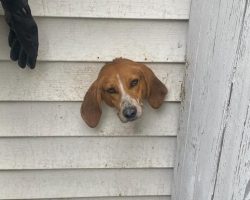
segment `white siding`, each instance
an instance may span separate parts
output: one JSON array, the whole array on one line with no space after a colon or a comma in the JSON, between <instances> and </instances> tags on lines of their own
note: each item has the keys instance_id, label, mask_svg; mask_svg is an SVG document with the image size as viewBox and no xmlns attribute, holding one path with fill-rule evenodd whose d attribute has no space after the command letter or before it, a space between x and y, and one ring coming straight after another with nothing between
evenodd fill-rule
<instances>
[{"instance_id":1,"label":"white siding","mask_svg":"<svg viewBox=\"0 0 250 200\"><path fill-rule=\"evenodd\" d=\"M139 61L162 62L184 62L185 51L187 22L183 21L179 21L149 20L101 19L55 18L37 18L37 22L39 27L39 32L40 42L38 59L44 61L109 61L117 57L124 57ZM0 60L7 60L9 57L9 52L6 44L7 38L7 33L6 26L3 18L0 18L0 35L3 35L0 39Z\"/></svg>"},{"instance_id":2,"label":"white siding","mask_svg":"<svg viewBox=\"0 0 250 200\"><path fill-rule=\"evenodd\" d=\"M98 127L94 129L89 128L82 120L79 116L80 111L81 102L2 102L0 105L0 126L1 124L0 136L5 137L16 137L39 136L120 136L176 136L178 127L179 115L179 103L173 103L167 102L162 105L161 109L155 110L150 107L146 104L144 108L144 113L147 113L133 123L121 123L119 119L116 117L116 113L113 109L103 105L103 113ZM157 122L157 127L154 126Z\"/></svg>"},{"instance_id":3,"label":"white siding","mask_svg":"<svg viewBox=\"0 0 250 200\"><path fill-rule=\"evenodd\" d=\"M171 196L173 172L175 156L181 94L181 88L184 70L187 23L190 0L162 0L158 1L134 0L102 0L98 1L82 0L30 0L30 4L39 27L39 34L40 44L38 61L36 70L22 70L14 63L9 61L9 49L7 45L8 28L1 15L0 20L0 161L0 199L40 199L111 200L170 200ZM125 57L147 64L167 86L169 92L162 107L158 110L154 110L146 104L142 118L135 122L126 124L121 123L112 108L103 105L103 114L100 123L96 129L89 129L80 117L80 105L87 88L96 77L99 70L106 61L110 61L116 57Z\"/></svg>"},{"instance_id":4,"label":"white siding","mask_svg":"<svg viewBox=\"0 0 250 200\"><path fill-rule=\"evenodd\" d=\"M126 137L122 138L118 137L99 137L98 140L94 137L58 137L54 138L50 137L36 138L30 137L32 138L2 138L0 141L0 146L1 158L0 163L1 169L47 169L92 168L173 168L176 143L175 138L147 137Z\"/></svg>"},{"instance_id":5,"label":"white siding","mask_svg":"<svg viewBox=\"0 0 250 200\"><path fill-rule=\"evenodd\" d=\"M30 5L32 12L34 16L59 17L72 17L95 18L126 18L139 19L188 19L189 11L189 5L191 0L157 0L157 2L154 0L100 0L102 1L94 0L70 0L72 1L64 0L29 0ZM4 13L3 12L0 8L0 13Z\"/></svg>"},{"instance_id":6,"label":"white siding","mask_svg":"<svg viewBox=\"0 0 250 200\"><path fill-rule=\"evenodd\" d=\"M118 196L120 197L104 197L88 198L89 197L83 198L67 198L67 200L169 200L172 198L169 196L156 196L144 197L146 196L138 197L124 197ZM47 200L65 200L65 198L63 199L62 198L60 199L56 198L50 199L51 198L46 198L46 199ZM45 199L36 199L37 200L45 200ZM31 199L26 199L29 200Z\"/></svg>"},{"instance_id":7,"label":"white siding","mask_svg":"<svg viewBox=\"0 0 250 200\"><path fill-rule=\"evenodd\" d=\"M15 63L7 62L0 62L1 71L0 88L0 100L5 101L82 101L84 95L91 83L95 80L100 69L105 63L92 63L70 62L39 62L35 71L28 70L24 72L16 67ZM184 65L180 64L156 64L150 63L147 64L164 83L168 86L169 92L166 97L166 101L180 101L180 97L181 85L184 73Z\"/></svg>"},{"instance_id":8,"label":"white siding","mask_svg":"<svg viewBox=\"0 0 250 200\"><path fill-rule=\"evenodd\" d=\"M109 196L122 196L165 195L171 195L171 182L166 180L172 180L172 170L162 169L107 169L103 170L95 169L86 169L82 170L70 169L68 170L43 170L39 171L35 170L23 171L4 171L0 172L0 184L1 192L0 199L12 199L21 198L25 199L30 198L46 198L61 197L68 198L73 196L76 197L90 197L94 196L98 197Z\"/></svg>"}]
</instances>

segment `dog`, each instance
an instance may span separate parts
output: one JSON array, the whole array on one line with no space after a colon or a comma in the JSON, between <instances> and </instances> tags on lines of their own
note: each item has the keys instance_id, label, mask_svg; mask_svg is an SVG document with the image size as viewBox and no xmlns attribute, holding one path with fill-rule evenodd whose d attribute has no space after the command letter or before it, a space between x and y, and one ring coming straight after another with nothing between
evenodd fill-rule
<instances>
[{"instance_id":1,"label":"dog","mask_svg":"<svg viewBox=\"0 0 250 200\"><path fill-rule=\"evenodd\" d=\"M89 127L93 128L97 126L100 120L101 114L102 114L101 103L103 101L109 106L117 108L118 116L123 123L133 121L142 116L142 110L143 100L146 99L152 108L156 109L161 106L168 91L166 87L155 75L152 70L142 63L138 63L128 59L118 58L103 66L99 73L97 80L94 81L88 90L84 98L81 108L81 115L83 119Z\"/></svg>"}]
</instances>

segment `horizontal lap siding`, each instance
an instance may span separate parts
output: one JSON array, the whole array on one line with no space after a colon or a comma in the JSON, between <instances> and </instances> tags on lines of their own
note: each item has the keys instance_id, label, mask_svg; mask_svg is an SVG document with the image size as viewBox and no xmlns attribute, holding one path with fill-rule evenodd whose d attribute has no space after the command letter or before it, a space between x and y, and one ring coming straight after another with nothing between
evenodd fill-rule
<instances>
[{"instance_id":1,"label":"horizontal lap siding","mask_svg":"<svg viewBox=\"0 0 250 200\"><path fill-rule=\"evenodd\" d=\"M91 83L95 80L100 69L105 63L92 63L70 62L39 62L35 71L28 71L30 70L22 71L16 67L15 63L7 62L0 62L0 71L1 69L0 78L0 101L82 101L84 95ZM169 91L165 101L180 101L181 86L184 73L184 64L159 64L149 63L147 64L167 87Z\"/></svg>"},{"instance_id":2,"label":"horizontal lap siding","mask_svg":"<svg viewBox=\"0 0 250 200\"><path fill-rule=\"evenodd\" d=\"M189 11L189 5L191 0L158 0L157 2L154 0L103 0L99 1L87 0L70 0L72 1L64 0L29 0L30 5L32 12L34 16L57 17L73 17L96 18L116 18L149 19L188 19ZM0 14L3 14L3 12L0 7Z\"/></svg>"},{"instance_id":3,"label":"horizontal lap siding","mask_svg":"<svg viewBox=\"0 0 250 200\"><path fill-rule=\"evenodd\" d=\"M161 0L156 3L152 0L136 0L132 1L118 0L87 1L77 0L30 0L29 2L39 27L39 34L40 44L38 61L36 70L20 70L15 63L9 61L9 48L7 44L8 28L4 22L4 17L0 17L0 159L0 199L40 199L103 200L170 200L171 196L173 165L175 160L176 140L179 116L179 104L181 97L181 87L184 69L187 23L190 0ZM115 110L104 105L102 117L100 123L96 129L91 129L82 121L79 111L84 94L97 75L104 63L121 56L142 62L149 66L167 87L169 92L160 110L155 110L145 103L142 118L132 123L123 124L118 119ZM0 8L0 16L4 12Z\"/></svg>"},{"instance_id":4,"label":"horizontal lap siding","mask_svg":"<svg viewBox=\"0 0 250 200\"><path fill-rule=\"evenodd\" d=\"M40 43L38 60L47 61L110 61L116 57L126 57L138 61L167 62L184 62L186 38L187 22L183 21L147 20L93 19L59 18L36 18L39 28L39 35ZM9 49L7 45L7 26L4 22L3 16L0 19L0 35L2 35L0 39L0 60L5 60L9 59Z\"/></svg>"},{"instance_id":5,"label":"horizontal lap siding","mask_svg":"<svg viewBox=\"0 0 250 200\"><path fill-rule=\"evenodd\" d=\"M151 108L146 104L144 106L144 113L141 118L132 123L121 123L116 114L116 110L103 105L103 113L99 124L97 128L93 129L90 128L85 124L80 116L80 110L81 102L0 102L0 124L1 128L0 131L0 137L6 137L49 136L47 137L56 136L176 136L178 127L179 113L179 103L164 103L160 109L156 110Z\"/></svg>"},{"instance_id":6,"label":"horizontal lap siding","mask_svg":"<svg viewBox=\"0 0 250 200\"><path fill-rule=\"evenodd\" d=\"M138 197L124 197L118 196L120 197L98 197L94 198L96 197L79 198L67 198L67 200L169 200L171 199L170 196L156 196L144 197L146 196ZM66 200L63 198L64 199L60 198L62 199L55 198L51 199L52 198L47 198L45 199L35 199L38 200ZM28 200L32 200L30 199L25 199Z\"/></svg>"},{"instance_id":7,"label":"horizontal lap siding","mask_svg":"<svg viewBox=\"0 0 250 200\"><path fill-rule=\"evenodd\" d=\"M148 137L128 137L124 138L118 137L102 137L97 139L94 137L69 137L71 138L60 137L54 138L50 137L48 138L5 138L0 140L0 163L1 169L59 169L82 168L171 168L173 167L176 144L175 138L166 138L156 137L152 138Z\"/></svg>"},{"instance_id":8,"label":"horizontal lap siding","mask_svg":"<svg viewBox=\"0 0 250 200\"><path fill-rule=\"evenodd\" d=\"M112 196L137 196L160 195L171 195L171 190L172 170L160 169L105 169L101 170L97 169L72 169L68 170L34 170L12 171L0 171L0 189L1 187L0 199L18 199L41 198L57 198L64 197L62 198L75 197L90 197L97 196L95 197Z\"/></svg>"}]
</instances>

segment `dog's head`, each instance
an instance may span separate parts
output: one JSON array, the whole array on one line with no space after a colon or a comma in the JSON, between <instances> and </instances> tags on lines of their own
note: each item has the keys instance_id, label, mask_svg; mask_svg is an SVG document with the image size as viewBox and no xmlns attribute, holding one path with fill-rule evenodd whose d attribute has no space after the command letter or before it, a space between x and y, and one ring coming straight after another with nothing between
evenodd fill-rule
<instances>
[{"instance_id":1,"label":"dog's head","mask_svg":"<svg viewBox=\"0 0 250 200\"><path fill-rule=\"evenodd\" d=\"M105 65L100 71L97 79L88 90L84 98L81 108L81 115L84 121L91 127L96 127L100 119L102 111L101 106L101 102L104 101L108 105L117 109L119 118L123 122L133 121L142 115L142 105L143 99L147 99L150 105L155 109L160 107L164 100L167 90L165 86L154 74L148 67L143 64L134 62L130 60L120 58L113 61L113 62Z\"/></svg>"}]
</instances>

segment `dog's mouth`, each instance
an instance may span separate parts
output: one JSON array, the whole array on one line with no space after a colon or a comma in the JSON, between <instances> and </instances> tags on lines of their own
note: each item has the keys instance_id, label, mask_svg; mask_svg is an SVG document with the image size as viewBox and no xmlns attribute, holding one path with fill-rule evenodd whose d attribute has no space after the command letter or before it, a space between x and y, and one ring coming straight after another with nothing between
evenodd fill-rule
<instances>
[{"instance_id":1,"label":"dog's mouth","mask_svg":"<svg viewBox=\"0 0 250 200\"><path fill-rule=\"evenodd\" d=\"M122 123L132 122L138 119L140 117L135 116L137 117L129 118L121 117L119 113L117 113L119 118Z\"/></svg>"},{"instance_id":2,"label":"dog's mouth","mask_svg":"<svg viewBox=\"0 0 250 200\"><path fill-rule=\"evenodd\" d=\"M132 122L138 119L140 117L135 116L137 117L130 118L120 117L119 112L118 115L121 122L125 123L130 122Z\"/></svg>"}]
</instances>

